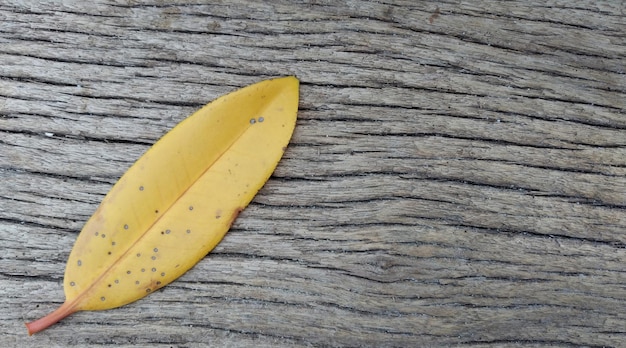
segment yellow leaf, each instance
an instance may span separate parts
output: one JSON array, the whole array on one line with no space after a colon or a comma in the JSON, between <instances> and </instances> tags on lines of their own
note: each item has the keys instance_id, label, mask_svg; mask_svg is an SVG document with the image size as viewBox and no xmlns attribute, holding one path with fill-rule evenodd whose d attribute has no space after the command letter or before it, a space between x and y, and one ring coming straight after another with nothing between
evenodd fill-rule
<instances>
[{"instance_id":1,"label":"yellow leaf","mask_svg":"<svg viewBox=\"0 0 626 348\"><path fill-rule=\"evenodd\" d=\"M273 172L287 145L295 126L298 103L299 83L294 76L260 82L219 98L184 120L150 148L120 179L106 196L80 233L69 257L64 278L65 303L49 315L27 324L29 334L39 332L74 312L85 310L102 310L118 307L139 299L173 281L192 267L219 243L241 210L245 208Z\"/></svg>"}]
</instances>

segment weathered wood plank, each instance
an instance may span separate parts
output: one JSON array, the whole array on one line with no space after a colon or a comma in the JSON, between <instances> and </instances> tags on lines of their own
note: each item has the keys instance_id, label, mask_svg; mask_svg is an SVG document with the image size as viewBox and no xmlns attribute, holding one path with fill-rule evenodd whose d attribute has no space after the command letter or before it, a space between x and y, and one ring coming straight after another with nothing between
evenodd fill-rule
<instances>
[{"instance_id":1,"label":"weathered wood plank","mask_svg":"<svg viewBox=\"0 0 626 348\"><path fill-rule=\"evenodd\" d=\"M162 1L39 2L9 0L0 4L0 245L0 346L145 346L450 346L623 346L626 336L626 18L620 1L421 2L314 1L296 4L286 1L202 4L176 0ZM48 313L63 301L62 280L65 262L78 231L111 186L142 152L183 118L213 98L263 78L296 74L302 81L299 119L293 141L276 172L219 246L207 258L173 284L133 304L110 311L77 314L31 339L21 324Z\"/></svg>"}]
</instances>

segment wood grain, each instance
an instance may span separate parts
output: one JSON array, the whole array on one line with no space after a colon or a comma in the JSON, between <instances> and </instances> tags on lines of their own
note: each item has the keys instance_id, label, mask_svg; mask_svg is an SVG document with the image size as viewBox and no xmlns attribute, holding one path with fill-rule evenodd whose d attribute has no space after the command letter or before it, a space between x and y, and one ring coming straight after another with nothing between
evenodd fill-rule
<instances>
[{"instance_id":1,"label":"wood grain","mask_svg":"<svg viewBox=\"0 0 626 348\"><path fill-rule=\"evenodd\" d=\"M343 1L191 2L179 0L149 1L8 1L0 5L0 347L147 346L151 347L248 346L438 346L509 347L517 346L620 347L626 340L626 13L620 1L449 1ZM29 338L22 323L41 317L63 302L62 280L65 263L78 232L115 181L158 138L200 106L235 89L266 78L294 74L302 80L299 119L293 141L273 177L237 221L222 243L192 270L171 285L131 305L110 311L77 313L41 334Z\"/></svg>"}]
</instances>

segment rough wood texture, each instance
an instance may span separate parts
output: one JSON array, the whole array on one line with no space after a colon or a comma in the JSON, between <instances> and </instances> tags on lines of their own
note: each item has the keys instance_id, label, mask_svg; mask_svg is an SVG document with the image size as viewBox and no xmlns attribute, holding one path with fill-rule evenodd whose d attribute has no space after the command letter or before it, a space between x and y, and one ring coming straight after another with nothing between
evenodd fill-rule
<instances>
[{"instance_id":1,"label":"rough wood texture","mask_svg":"<svg viewBox=\"0 0 626 348\"><path fill-rule=\"evenodd\" d=\"M8 1L0 6L0 347L144 346L449 346L624 346L626 335L626 16L622 1L417 2L313 1L304 3L231 1L206 5L181 0L153 1ZM184 117L216 97L264 78L296 74L302 81L299 121L293 141L277 171L219 246L196 267L170 286L133 304L110 311L77 313L45 332L28 338L22 323L43 316L63 302L62 281L65 262L78 231L114 182L143 151Z\"/></svg>"}]
</instances>

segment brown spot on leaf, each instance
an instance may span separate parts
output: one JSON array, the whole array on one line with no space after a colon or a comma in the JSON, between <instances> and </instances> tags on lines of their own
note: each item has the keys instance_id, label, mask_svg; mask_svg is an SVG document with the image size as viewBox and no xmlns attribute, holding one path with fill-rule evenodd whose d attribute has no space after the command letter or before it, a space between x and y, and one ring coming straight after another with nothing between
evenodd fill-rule
<instances>
[{"instance_id":1,"label":"brown spot on leaf","mask_svg":"<svg viewBox=\"0 0 626 348\"><path fill-rule=\"evenodd\" d=\"M149 292L158 289L162 284L162 282L158 280L154 279L151 279L149 284L148 284L146 288L146 292Z\"/></svg>"},{"instance_id":2,"label":"brown spot on leaf","mask_svg":"<svg viewBox=\"0 0 626 348\"><path fill-rule=\"evenodd\" d=\"M243 208L239 207L240 208L236 208L231 217L229 223L229 227L232 226L232 225L240 213L242 210L243 212Z\"/></svg>"}]
</instances>

